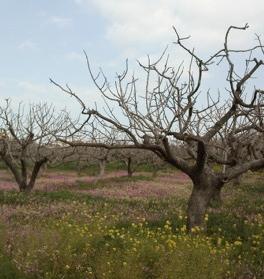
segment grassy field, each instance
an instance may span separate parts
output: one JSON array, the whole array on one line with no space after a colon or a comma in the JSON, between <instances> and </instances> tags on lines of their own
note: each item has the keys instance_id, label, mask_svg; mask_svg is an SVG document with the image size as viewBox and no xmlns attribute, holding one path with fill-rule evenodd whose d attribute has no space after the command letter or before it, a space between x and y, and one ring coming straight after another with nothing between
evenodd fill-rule
<instances>
[{"instance_id":1,"label":"grassy field","mask_svg":"<svg viewBox=\"0 0 264 279\"><path fill-rule=\"evenodd\" d=\"M134 178L120 177L109 177L96 183L78 179L73 183L50 190L38 190L28 195L11 190L0 191L1 216L0 221L0 278L10 279L23 278L60 278L85 279L118 278L131 279L138 278L186 279L190 278L209 279L237 278L242 279L264 278L264 183L262 174L248 174L241 185L235 188L228 184L223 194L225 204L220 208L211 208L206 216L207 232L194 231L191 236L186 233L186 218L185 214L187 199L191 190L190 181L177 172L173 174L160 174L156 179L145 173L138 174Z\"/></svg>"}]
</instances>

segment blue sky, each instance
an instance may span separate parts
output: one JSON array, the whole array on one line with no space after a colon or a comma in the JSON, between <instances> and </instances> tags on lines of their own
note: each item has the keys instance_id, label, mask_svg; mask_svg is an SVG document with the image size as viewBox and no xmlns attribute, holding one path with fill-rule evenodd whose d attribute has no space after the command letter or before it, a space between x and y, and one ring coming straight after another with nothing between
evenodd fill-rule
<instances>
[{"instance_id":1,"label":"blue sky","mask_svg":"<svg viewBox=\"0 0 264 279\"><path fill-rule=\"evenodd\" d=\"M44 101L51 102L58 106L77 107L70 98L61 93L49 83L49 76L62 83L67 83L82 96L91 101L98 101L98 96L88 76L82 51L85 48L95 67L102 66L110 75L122 69L126 57L131 61L142 58L147 54L157 56L165 46L173 41L174 37L171 26L175 25L184 35L193 35L189 45L195 46L201 55L222 46L224 33L227 27L231 24L243 25L247 22L252 26L246 35L234 35L233 45L247 44L253 41L255 32L264 35L264 25L263 21L264 7L264 2L260 0L243 1L211 0L49 0L0 0L0 32L1 36L0 53L0 98L10 98L15 102L21 101L28 102ZM207 77L209 86L220 80L211 75Z\"/></svg>"}]
</instances>

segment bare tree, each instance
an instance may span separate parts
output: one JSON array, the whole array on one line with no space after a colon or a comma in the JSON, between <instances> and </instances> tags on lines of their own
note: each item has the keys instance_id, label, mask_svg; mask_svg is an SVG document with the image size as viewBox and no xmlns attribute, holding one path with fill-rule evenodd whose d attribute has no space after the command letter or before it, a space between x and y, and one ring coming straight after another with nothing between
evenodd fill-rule
<instances>
[{"instance_id":1,"label":"bare tree","mask_svg":"<svg viewBox=\"0 0 264 279\"><path fill-rule=\"evenodd\" d=\"M224 124L219 132L211 142L210 146L208 146L209 162L215 167L216 171L221 172L223 176L233 168L248 162L264 158L263 140L264 140L263 134L259 125L258 126L259 121L255 121L253 125L248 121L248 117L252 114L252 111L244 110L244 107L243 110L237 111L236 115L231 118ZM225 105L211 112L209 118L218 119L225 115L229 107ZM221 195L221 187L213 194L213 201L220 205L222 202ZM243 173L239 175L235 176L232 181L234 186L240 185Z\"/></svg>"},{"instance_id":2,"label":"bare tree","mask_svg":"<svg viewBox=\"0 0 264 279\"><path fill-rule=\"evenodd\" d=\"M104 127L101 122L97 123L93 122L89 123L86 121L78 126L78 120L73 121L75 122L70 121L70 116L68 120L70 124L67 127L67 132L62 132L65 134L64 138L68 140L70 136L71 140L78 138L79 145L74 145L78 147L75 154L76 156L77 154L80 164L86 164L87 166L93 164L99 164L99 169L98 180L104 176L107 162L111 159L111 154L110 149L106 149L100 146L100 142L104 142L107 146L112 146L114 142L118 142L117 129L108 129L108 127ZM86 143L89 139L90 146L83 144L85 141ZM58 137L62 142L61 137ZM68 143L65 140L64 143Z\"/></svg>"},{"instance_id":3,"label":"bare tree","mask_svg":"<svg viewBox=\"0 0 264 279\"><path fill-rule=\"evenodd\" d=\"M156 155L152 152L147 150L137 149L121 149L114 152L113 151L112 157L118 160L119 161L123 162L126 167L128 176L131 178L135 171L136 171L143 165L147 166L151 168L153 173L153 177L157 175L158 170L164 167L164 161L162 160Z\"/></svg>"},{"instance_id":4,"label":"bare tree","mask_svg":"<svg viewBox=\"0 0 264 279\"><path fill-rule=\"evenodd\" d=\"M0 157L6 165L13 175L19 187L20 191L27 192L32 190L40 170L43 165L48 162L51 157L58 152L57 147L51 146L55 139L52 134L58 131L62 127L61 124L64 123L62 114L56 115L53 107L46 104L31 105L27 108L20 104L17 110L13 109L9 100L6 100L6 102L0 106L0 125L1 129L0 144Z\"/></svg>"},{"instance_id":5,"label":"bare tree","mask_svg":"<svg viewBox=\"0 0 264 279\"><path fill-rule=\"evenodd\" d=\"M264 105L263 100L263 90L256 88L250 90L248 84L256 75L262 67L264 63L259 57L264 55L264 48L258 35L256 44L248 49L232 49L229 45L229 38L232 31L242 31L248 28L247 24L242 27L230 26L225 35L223 48L217 51L205 59L200 58L194 50L187 47L185 43L186 38L180 37L175 27L176 40L175 44L189 56L189 62L186 72L183 63L176 67L172 66L166 49L159 59L154 62L148 57L147 64L138 63L145 74L144 94L139 94L138 90L142 91L138 79L133 75L129 77L128 62L123 73L117 75L115 82L112 87L101 69L98 74L93 74L88 57L85 52L88 69L93 82L106 101L107 111L87 106L69 86L64 87L53 80L50 81L64 92L74 97L80 103L83 115L87 117L86 121L97 121L105 127L114 128L129 138L129 142L122 144L118 141L111 145L101 142L94 144L87 140L86 145L91 146L103 147L107 149L129 149L133 148L150 150L156 154L165 161L187 174L193 182L193 189L188 204L188 229L204 225L204 217L208 206L214 194L222 188L224 184L249 170L255 170L264 166L264 158L253 158L248 161L237 162L214 153L216 149L211 147L219 142L219 137L226 124L240 118L240 111L249 116L254 111L261 111ZM214 97L207 92L202 94L203 89L202 85L204 73L220 64L228 67L225 83L229 99L223 101L224 95ZM246 117L248 125L234 128L233 133L237 134L245 129L261 127L262 114L255 119L256 123L249 121L250 117ZM225 172L216 171L213 167L215 163L228 166ZM242 73L236 63L241 64L242 55L245 55L245 68ZM66 140L71 145L78 145L78 141ZM225 101L225 114L218 113L223 106ZM181 153L175 150L174 146L181 146Z\"/></svg>"},{"instance_id":6,"label":"bare tree","mask_svg":"<svg viewBox=\"0 0 264 279\"><path fill-rule=\"evenodd\" d=\"M102 178L105 174L105 170L107 162L110 160L111 156L110 149L91 147L77 147L75 151L75 156L76 160L78 163L78 167L81 168L77 171L80 173L82 167L88 167L92 165L98 165L99 167L98 179Z\"/></svg>"}]
</instances>

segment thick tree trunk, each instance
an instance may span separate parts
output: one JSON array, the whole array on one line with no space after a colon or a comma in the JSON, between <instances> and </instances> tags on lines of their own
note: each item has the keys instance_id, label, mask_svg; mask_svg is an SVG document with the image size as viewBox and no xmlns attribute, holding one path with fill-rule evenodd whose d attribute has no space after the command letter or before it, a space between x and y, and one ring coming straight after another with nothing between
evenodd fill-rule
<instances>
[{"instance_id":1,"label":"thick tree trunk","mask_svg":"<svg viewBox=\"0 0 264 279\"><path fill-rule=\"evenodd\" d=\"M39 173L40 169L43 165L44 164L48 162L48 160L46 157L41 159L40 160L35 162L29 181L28 180L28 167L25 160L22 159L20 160L21 170L17 167L15 163L13 163L10 157L2 155L1 157L4 161L11 172L12 172L21 192L30 192L33 188L35 184L36 179Z\"/></svg>"},{"instance_id":2,"label":"thick tree trunk","mask_svg":"<svg viewBox=\"0 0 264 279\"><path fill-rule=\"evenodd\" d=\"M192 228L197 227L206 228L204 220L206 211L210 200L212 196L212 195L209 190L209 192L202 189L200 189L196 186L194 186L193 189L191 196L188 203L187 218L187 229L189 232Z\"/></svg>"},{"instance_id":3,"label":"thick tree trunk","mask_svg":"<svg viewBox=\"0 0 264 279\"><path fill-rule=\"evenodd\" d=\"M27 184L22 181L18 183L19 187L19 191L22 192L29 192L29 190L27 186Z\"/></svg>"},{"instance_id":4,"label":"thick tree trunk","mask_svg":"<svg viewBox=\"0 0 264 279\"><path fill-rule=\"evenodd\" d=\"M31 175L29 183L27 185L28 191L31 191L32 190L34 186L38 175L40 170L43 165L44 164L48 162L48 158L45 157L40 160L35 162Z\"/></svg>"},{"instance_id":5,"label":"thick tree trunk","mask_svg":"<svg viewBox=\"0 0 264 279\"><path fill-rule=\"evenodd\" d=\"M195 227L199 227L206 230L205 215L208 207L213 197L219 194L219 189L221 188L220 181L212 174L209 173L199 174L198 178L193 179L194 186L193 184L193 189L188 203L187 216L187 230L191 232L191 229Z\"/></svg>"},{"instance_id":6,"label":"thick tree trunk","mask_svg":"<svg viewBox=\"0 0 264 279\"><path fill-rule=\"evenodd\" d=\"M20 192L26 193L30 193L31 192L33 188L28 185L19 185L19 188Z\"/></svg>"},{"instance_id":7,"label":"thick tree trunk","mask_svg":"<svg viewBox=\"0 0 264 279\"><path fill-rule=\"evenodd\" d=\"M22 178L20 182L17 184L19 184L19 188L21 192L25 192L27 193L31 192L34 186L38 175L40 170L43 165L44 164L48 162L48 159L46 158L44 158L40 160L35 162L29 181L29 183L27 177L25 177L25 174L27 174L27 172L22 173Z\"/></svg>"}]
</instances>

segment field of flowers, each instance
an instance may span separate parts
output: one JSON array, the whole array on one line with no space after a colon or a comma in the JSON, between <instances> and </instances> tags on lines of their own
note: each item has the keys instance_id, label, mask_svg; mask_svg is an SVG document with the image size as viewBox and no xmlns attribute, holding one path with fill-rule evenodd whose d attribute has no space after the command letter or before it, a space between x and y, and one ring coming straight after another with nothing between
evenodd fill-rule
<instances>
[{"instance_id":1,"label":"field of flowers","mask_svg":"<svg viewBox=\"0 0 264 279\"><path fill-rule=\"evenodd\" d=\"M142 278L179 279L197 278L202 279L243 279L264 278L264 183L262 174L248 174L241 185L235 188L230 185L224 190L222 207L212 207L206 216L207 232L202 232L195 228L190 236L186 231L186 202L191 189L190 181L181 174L177 173L162 174L155 178L144 173L131 178L119 174L118 178L108 174L106 179L93 183L90 179L79 178L73 181L64 177L59 187L52 186L50 191L41 186L29 196L7 188L8 180L0 193L0 278L13 279L49 278L96 279L106 278L119 279L138 279Z\"/></svg>"}]
</instances>

